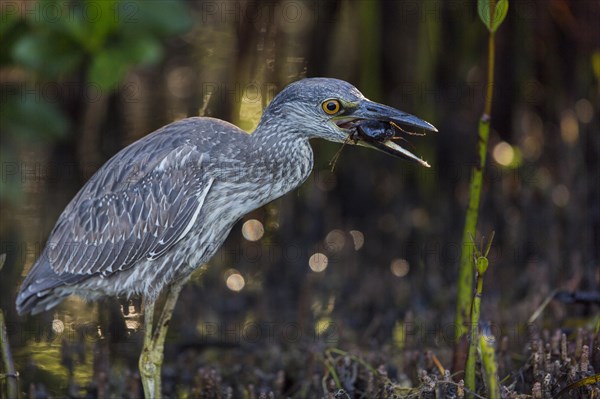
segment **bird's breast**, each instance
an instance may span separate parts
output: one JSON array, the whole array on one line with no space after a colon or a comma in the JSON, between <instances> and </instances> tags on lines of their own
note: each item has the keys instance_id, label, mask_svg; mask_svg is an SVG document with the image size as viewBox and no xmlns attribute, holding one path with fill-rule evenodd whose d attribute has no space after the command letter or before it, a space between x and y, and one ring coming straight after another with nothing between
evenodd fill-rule
<instances>
[{"instance_id":1,"label":"bird's breast","mask_svg":"<svg viewBox=\"0 0 600 399\"><path fill-rule=\"evenodd\" d=\"M280 143L276 146L258 146L247 152L243 162L232 161L227 163L219 162L219 166L215 172L216 177L210 203L214 202L232 210L233 215L240 217L282 196L300 186L308 177L312 171L313 161L313 152L307 140L296 140L298 141Z\"/></svg>"}]
</instances>

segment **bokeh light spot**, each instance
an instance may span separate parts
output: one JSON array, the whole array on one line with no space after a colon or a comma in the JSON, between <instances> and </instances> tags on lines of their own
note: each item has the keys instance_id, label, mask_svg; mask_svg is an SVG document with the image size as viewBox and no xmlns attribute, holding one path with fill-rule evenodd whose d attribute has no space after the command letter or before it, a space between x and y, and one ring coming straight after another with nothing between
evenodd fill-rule
<instances>
[{"instance_id":1,"label":"bokeh light spot","mask_svg":"<svg viewBox=\"0 0 600 399\"><path fill-rule=\"evenodd\" d=\"M174 68L168 72L166 81L167 85L167 88L172 95L177 98L182 99L188 98L193 92L193 86L194 76L193 70L189 67L178 67Z\"/></svg>"},{"instance_id":2,"label":"bokeh light spot","mask_svg":"<svg viewBox=\"0 0 600 399\"><path fill-rule=\"evenodd\" d=\"M250 219L243 224L242 229L242 234L245 239L252 242L260 240L264 234L264 228L263 224L259 221L255 219Z\"/></svg>"},{"instance_id":3,"label":"bokeh light spot","mask_svg":"<svg viewBox=\"0 0 600 399\"><path fill-rule=\"evenodd\" d=\"M392 273L397 277L403 277L407 275L409 271L409 263L404 259L394 259L391 263L390 268Z\"/></svg>"},{"instance_id":4,"label":"bokeh light spot","mask_svg":"<svg viewBox=\"0 0 600 399\"><path fill-rule=\"evenodd\" d=\"M343 248L345 244L345 239L346 239L345 235L343 231L338 229L336 229L329 232L326 236L325 241L326 247L329 251L336 252L340 252Z\"/></svg>"},{"instance_id":5,"label":"bokeh light spot","mask_svg":"<svg viewBox=\"0 0 600 399\"><path fill-rule=\"evenodd\" d=\"M54 319L52 322L52 329L55 333L59 334L63 333L65 328L64 324L61 320L57 319Z\"/></svg>"},{"instance_id":6,"label":"bokeh light spot","mask_svg":"<svg viewBox=\"0 0 600 399\"><path fill-rule=\"evenodd\" d=\"M314 253L309 259L309 266L313 272L321 272L325 270L327 268L328 264L328 258L325 254L319 253Z\"/></svg>"},{"instance_id":7,"label":"bokeh light spot","mask_svg":"<svg viewBox=\"0 0 600 399\"><path fill-rule=\"evenodd\" d=\"M501 165L505 166L509 166L513 161L515 157L515 152L512 146L506 142L500 142L494 147L493 152L493 157L496 162Z\"/></svg>"},{"instance_id":8,"label":"bokeh light spot","mask_svg":"<svg viewBox=\"0 0 600 399\"><path fill-rule=\"evenodd\" d=\"M579 128L577 119L575 113L571 110L567 110L563 112L562 111L560 123L561 136L564 142L568 144L572 144L576 142L579 136Z\"/></svg>"},{"instance_id":9,"label":"bokeh light spot","mask_svg":"<svg viewBox=\"0 0 600 399\"><path fill-rule=\"evenodd\" d=\"M353 241L354 247L354 248L357 252L359 250L363 247L364 243L364 234L360 231L356 230L352 230L348 233L351 235Z\"/></svg>"},{"instance_id":10,"label":"bokeh light spot","mask_svg":"<svg viewBox=\"0 0 600 399\"><path fill-rule=\"evenodd\" d=\"M230 273L226 279L226 284L229 289L233 291L237 292L241 291L244 287L245 285L245 281L242 275L238 272L232 269L230 269Z\"/></svg>"},{"instance_id":11,"label":"bokeh light spot","mask_svg":"<svg viewBox=\"0 0 600 399\"><path fill-rule=\"evenodd\" d=\"M429 216L427 212L427 211L422 208L414 208L416 209L412 210L410 214L412 223L415 227L419 228L426 227L429 223Z\"/></svg>"}]
</instances>

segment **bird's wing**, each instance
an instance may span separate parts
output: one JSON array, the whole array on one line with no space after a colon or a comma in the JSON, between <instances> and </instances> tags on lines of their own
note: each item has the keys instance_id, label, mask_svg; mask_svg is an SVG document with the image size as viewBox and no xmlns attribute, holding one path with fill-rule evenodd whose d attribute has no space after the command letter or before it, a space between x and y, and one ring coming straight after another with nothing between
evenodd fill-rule
<instances>
[{"instance_id":1,"label":"bird's wing","mask_svg":"<svg viewBox=\"0 0 600 399\"><path fill-rule=\"evenodd\" d=\"M67 208L57 223L48 241L47 254L53 269L57 274L66 273L81 275L100 274L105 276L130 267L137 261L143 259L153 260L160 257L188 233L201 213L202 207L214 180L202 170L203 154L193 146L185 144L171 149L165 156L152 159L151 164L138 162L133 165L126 151L121 160L117 157L107 163L86 185Z\"/></svg>"}]
</instances>

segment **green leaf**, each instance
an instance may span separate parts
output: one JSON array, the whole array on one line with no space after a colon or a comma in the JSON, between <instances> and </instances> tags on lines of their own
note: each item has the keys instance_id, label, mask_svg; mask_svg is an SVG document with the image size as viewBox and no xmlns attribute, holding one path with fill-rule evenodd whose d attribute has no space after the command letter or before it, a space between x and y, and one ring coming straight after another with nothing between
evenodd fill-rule
<instances>
[{"instance_id":1,"label":"green leaf","mask_svg":"<svg viewBox=\"0 0 600 399\"><path fill-rule=\"evenodd\" d=\"M509 6L509 4L508 0L501 0L496 4L494 20L493 22L492 31L495 32L504 20L506 18Z\"/></svg>"},{"instance_id":2,"label":"green leaf","mask_svg":"<svg viewBox=\"0 0 600 399\"><path fill-rule=\"evenodd\" d=\"M487 28L491 32L495 32L506 17L508 10L508 0L501 0L495 1L495 6L494 10L493 21L491 20L490 5L490 0L478 0L478 13L482 21Z\"/></svg>"},{"instance_id":3,"label":"green leaf","mask_svg":"<svg viewBox=\"0 0 600 399\"><path fill-rule=\"evenodd\" d=\"M94 56L89 71L89 81L94 84L98 85L101 89L109 91L115 89L125 76L129 69L137 65L145 65L154 63L160 60L162 53L162 48L159 42L151 38L130 38L102 51Z\"/></svg>"},{"instance_id":4,"label":"green leaf","mask_svg":"<svg viewBox=\"0 0 600 399\"><path fill-rule=\"evenodd\" d=\"M483 275L487 271L489 264L489 260L485 257L481 257L477 258L476 263L477 271L479 275Z\"/></svg>"},{"instance_id":5,"label":"green leaf","mask_svg":"<svg viewBox=\"0 0 600 399\"><path fill-rule=\"evenodd\" d=\"M93 59L89 70L88 79L91 84L98 85L100 89L109 91L115 89L119 83L124 78L129 64L124 60L116 58L113 51L105 50L96 55Z\"/></svg>"},{"instance_id":6,"label":"green leaf","mask_svg":"<svg viewBox=\"0 0 600 399\"><path fill-rule=\"evenodd\" d=\"M0 20L0 36L2 43L2 49L0 52L0 65L14 65L12 54L14 46L19 40L27 34L28 28L24 20L19 18L11 18L10 13L4 21L1 17Z\"/></svg>"},{"instance_id":7,"label":"green leaf","mask_svg":"<svg viewBox=\"0 0 600 399\"><path fill-rule=\"evenodd\" d=\"M491 248L495 234L495 231L492 231L491 236L489 240L486 248L484 252L483 256L487 257L488 256L491 249Z\"/></svg>"},{"instance_id":8,"label":"green leaf","mask_svg":"<svg viewBox=\"0 0 600 399\"><path fill-rule=\"evenodd\" d=\"M158 40L149 37L147 38L128 38L127 40L123 39L122 45L124 49L130 56L134 64L149 65L156 63L162 58L163 52L163 48Z\"/></svg>"},{"instance_id":9,"label":"green leaf","mask_svg":"<svg viewBox=\"0 0 600 399\"><path fill-rule=\"evenodd\" d=\"M41 76L50 79L54 79L62 77L74 71L79 65L82 60L83 54L75 45L71 40L64 36L59 34L47 32L43 33L30 33L23 36L17 40L12 49L12 57L15 62L37 73Z\"/></svg>"},{"instance_id":10,"label":"green leaf","mask_svg":"<svg viewBox=\"0 0 600 399\"><path fill-rule=\"evenodd\" d=\"M118 28L118 21L115 15L116 2L113 0L105 0L101 1L93 0L89 0L84 2L73 3L69 10L69 17L62 21L63 29L78 43L90 53L94 53L100 50L105 44L108 39Z\"/></svg>"}]
</instances>

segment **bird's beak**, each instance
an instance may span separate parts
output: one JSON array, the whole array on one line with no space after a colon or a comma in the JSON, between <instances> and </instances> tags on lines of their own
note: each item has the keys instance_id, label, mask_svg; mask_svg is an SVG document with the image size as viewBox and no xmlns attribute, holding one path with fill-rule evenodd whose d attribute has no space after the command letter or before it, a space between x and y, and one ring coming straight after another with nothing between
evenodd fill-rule
<instances>
[{"instance_id":1,"label":"bird's beak","mask_svg":"<svg viewBox=\"0 0 600 399\"><path fill-rule=\"evenodd\" d=\"M362 100L357 106L346 114L337 117L334 121L340 128L347 130L354 144L376 149L391 155L409 160L420 164L426 167L430 167L427 162L397 143L401 140L406 141L402 134L413 135L423 135L427 132L438 132L433 125L414 116L391 107L368 100Z\"/></svg>"}]
</instances>

